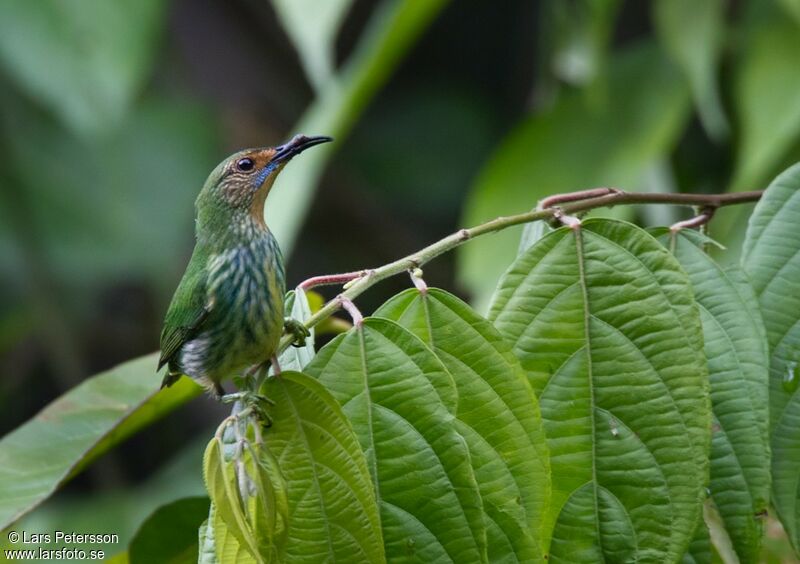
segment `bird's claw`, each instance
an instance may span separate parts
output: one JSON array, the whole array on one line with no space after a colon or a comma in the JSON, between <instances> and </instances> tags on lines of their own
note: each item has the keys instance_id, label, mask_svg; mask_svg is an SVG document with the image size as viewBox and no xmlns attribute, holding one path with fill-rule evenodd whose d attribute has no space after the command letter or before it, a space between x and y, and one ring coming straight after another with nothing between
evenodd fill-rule
<instances>
[{"instance_id":1,"label":"bird's claw","mask_svg":"<svg viewBox=\"0 0 800 564\"><path fill-rule=\"evenodd\" d=\"M233 393L225 394L219 399L224 403L232 403L237 401L241 401L243 405L258 417L265 427L271 427L272 423L272 419L268 412L269 407L275 406L275 402L268 397L262 394L246 391L241 391Z\"/></svg>"},{"instance_id":2,"label":"bird's claw","mask_svg":"<svg viewBox=\"0 0 800 564\"><path fill-rule=\"evenodd\" d=\"M310 331L303 323L296 319L287 316L284 320L284 330L287 334L291 335L294 339L291 346L298 347L304 347L306 343L306 338L310 336Z\"/></svg>"}]
</instances>

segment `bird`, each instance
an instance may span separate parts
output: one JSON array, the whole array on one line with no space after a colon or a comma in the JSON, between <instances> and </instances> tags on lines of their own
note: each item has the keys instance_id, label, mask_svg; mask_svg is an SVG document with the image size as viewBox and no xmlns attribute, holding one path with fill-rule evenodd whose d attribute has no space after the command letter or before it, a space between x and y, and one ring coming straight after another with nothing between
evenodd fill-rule
<instances>
[{"instance_id":1,"label":"bird","mask_svg":"<svg viewBox=\"0 0 800 564\"><path fill-rule=\"evenodd\" d=\"M161 350L157 371L166 365L168 369L161 387L169 387L185 374L200 384L215 398L226 398L222 382L230 377L243 376L253 369L275 361L274 356L285 325L292 331L297 331L297 323L286 323L284 316L284 298L286 283L283 257L279 245L263 219L265 201L278 175L291 159L311 147L332 141L331 137L297 135L283 145L242 150L222 161L210 174L196 200L196 243L185 272L168 307L160 338Z\"/></svg>"}]
</instances>

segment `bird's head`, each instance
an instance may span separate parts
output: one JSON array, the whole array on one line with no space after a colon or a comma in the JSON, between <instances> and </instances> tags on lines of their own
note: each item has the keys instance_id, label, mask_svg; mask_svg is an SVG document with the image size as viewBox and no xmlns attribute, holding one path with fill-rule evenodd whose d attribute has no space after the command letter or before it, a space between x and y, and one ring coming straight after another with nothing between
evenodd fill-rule
<instances>
[{"instance_id":1,"label":"bird's head","mask_svg":"<svg viewBox=\"0 0 800 564\"><path fill-rule=\"evenodd\" d=\"M322 143L332 141L331 137L295 135L290 141L278 146L248 149L233 154L218 165L210 175L197 199L198 219L204 223L208 220L214 223L223 219L224 211L243 212L250 215L257 221L263 223L263 208L265 200L277 176L287 163L295 156L309 148Z\"/></svg>"}]
</instances>

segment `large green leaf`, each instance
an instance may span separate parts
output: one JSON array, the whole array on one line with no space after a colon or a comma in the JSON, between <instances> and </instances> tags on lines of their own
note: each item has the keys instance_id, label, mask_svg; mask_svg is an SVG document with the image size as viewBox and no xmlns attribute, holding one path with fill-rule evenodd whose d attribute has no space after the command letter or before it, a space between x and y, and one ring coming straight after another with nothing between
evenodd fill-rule
<instances>
[{"instance_id":1,"label":"large green leaf","mask_svg":"<svg viewBox=\"0 0 800 564\"><path fill-rule=\"evenodd\" d=\"M489 318L511 343L538 396L551 456L553 495L547 530L551 530L550 562L643 561L674 561L685 553L699 520L707 477L710 430L707 372L702 351L702 335L699 315L686 274L671 254L645 231L623 222L589 219L578 229L561 228L543 237L513 264L501 281Z\"/></svg>"},{"instance_id":2,"label":"large green leaf","mask_svg":"<svg viewBox=\"0 0 800 564\"><path fill-rule=\"evenodd\" d=\"M779 3L787 14L794 18L797 23L800 24L800 1L796 0L779 0Z\"/></svg>"},{"instance_id":3,"label":"large green leaf","mask_svg":"<svg viewBox=\"0 0 800 564\"><path fill-rule=\"evenodd\" d=\"M797 369L800 358L800 293L798 289L800 272L800 165L795 165L783 173L770 184L750 219L743 250L742 263L750 278L762 312L771 357L769 394L772 461L773 503L784 526L795 547L800 546L800 438L800 396L797 392L800 373Z\"/></svg>"},{"instance_id":4,"label":"large green leaf","mask_svg":"<svg viewBox=\"0 0 800 564\"><path fill-rule=\"evenodd\" d=\"M800 90L800 50L797 45L798 24L778 9L773 9L768 15L756 21L745 37L743 55L736 76L734 100L741 131L738 149L737 165L733 180L733 190L751 190L762 186L779 165L789 149L797 140L800 133L800 98L794 94Z\"/></svg>"},{"instance_id":5,"label":"large green leaf","mask_svg":"<svg viewBox=\"0 0 800 564\"><path fill-rule=\"evenodd\" d=\"M6 527L42 502L70 477L105 452L141 428L201 393L201 388L186 378L170 388L158 392L163 374L156 374L157 355L148 355L88 379L50 404L32 419L0 439L0 530Z\"/></svg>"},{"instance_id":6,"label":"large green leaf","mask_svg":"<svg viewBox=\"0 0 800 564\"><path fill-rule=\"evenodd\" d=\"M480 495L470 463L468 448L456 429L457 392L453 378L429 348L416 336L392 321L378 318L369 318L324 346L307 368L338 400L355 429L375 485L387 560L393 561L452 562L486 562L486 532Z\"/></svg>"},{"instance_id":7,"label":"large green leaf","mask_svg":"<svg viewBox=\"0 0 800 564\"><path fill-rule=\"evenodd\" d=\"M385 84L394 69L414 42L446 4L448 0L390 0L377 6L357 46L341 71L325 83L317 93L317 97L294 129L302 133L331 135L339 142L320 147L304 156L302 166L289 167L284 171L266 209L266 219L284 249L290 249L301 226L301 221L313 197L314 190L326 164L339 144L343 142L358 118L377 91Z\"/></svg>"},{"instance_id":8,"label":"large green leaf","mask_svg":"<svg viewBox=\"0 0 800 564\"><path fill-rule=\"evenodd\" d=\"M682 69L690 84L694 100L704 127L716 139L724 138L728 134L729 126L722 108L717 81L717 67L722 54L724 26L724 0L707 0L703 2L697 2L693 0L658 0L653 4L656 29L668 53Z\"/></svg>"},{"instance_id":9,"label":"large green leaf","mask_svg":"<svg viewBox=\"0 0 800 564\"><path fill-rule=\"evenodd\" d=\"M459 421L458 431L466 440L487 518L489 562L541 560L540 546L543 518L549 503L550 487L549 460L537 401L516 358L492 325L459 299L443 290L431 289L423 293L410 289L393 298L375 312L375 316L392 319L418 336L429 345L453 376L458 394L457 417Z\"/></svg>"},{"instance_id":10,"label":"large green leaf","mask_svg":"<svg viewBox=\"0 0 800 564\"><path fill-rule=\"evenodd\" d=\"M50 108L70 127L80 132L92 132L115 125L121 119L147 75L155 53L167 3L160 0L143 0L132 2L121 0L106 0L99 2L88 0L6 0L0 4L0 61L8 74L34 98Z\"/></svg>"},{"instance_id":11,"label":"large green leaf","mask_svg":"<svg viewBox=\"0 0 800 564\"><path fill-rule=\"evenodd\" d=\"M699 307L703 329L704 347L708 365L713 415L709 489L721 519L736 552L742 562L755 562L758 558L763 528L763 515L767 508L770 490L768 420L768 373L769 359L763 324L759 311L751 305L756 301L752 288L742 272L734 268L723 270L698 245L704 242L699 233L688 231L673 237L665 227L655 233L665 246L671 248L688 275Z\"/></svg>"},{"instance_id":12,"label":"large green leaf","mask_svg":"<svg viewBox=\"0 0 800 564\"><path fill-rule=\"evenodd\" d=\"M352 562L379 563L385 561L377 504L366 460L351 426L338 403L318 382L301 373L286 372L267 381L261 390L277 403L270 411L274 424L265 431L264 439L286 481L289 516L286 546L280 557L280 562Z\"/></svg>"},{"instance_id":13,"label":"large green leaf","mask_svg":"<svg viewBox=\"0 0 800 564\"><path fill-rule=\"evenodd\" d=\"M153 562L160 562L172 564L195 564L198 560L198 528L209 513L209 501L207 497L194 497L181 499L160 507L143 523L131 542L128 561L132 564L147 564Z\"/></svg>"},{"instance_id":14,"label":"large green leaf","mask_svg":"<svg viewBox=\"0 0 800 564\"><path fill-rule=\"evenodd\" d=\"M634 191L653 160L669 151L681 131L688 115L689 103L688 89L677 70L649 44L626 51L614 57L609 68L609 95L599 103L580 93L562 97L549 113L532 115L516 128L500 146L481 173L467 202L463 223L472 225L504 215L522 212L535 206L538 200L553 194L600 186L615 186ZM507 229L490 237L478 239L460 249L459 275L462 281L473 294L477 311L483 311L499 277L513 260L520 229Z\"/></svg>"},{"instance_id":15,"label":"large green leaf","mask_svg":"<svg viewBox=\"0 0 800 564\"><path fill-rule=\"evenodd\" d=\"M272 4L281 20L284 28L290 36L303 64L306 74L316 89L322 89L326 81L330 79L334 70L336 34L346 13L350 6L352 0L328 0L324 2L318 2L314 0L272 0Z\"/></svg>"}]
</instances>

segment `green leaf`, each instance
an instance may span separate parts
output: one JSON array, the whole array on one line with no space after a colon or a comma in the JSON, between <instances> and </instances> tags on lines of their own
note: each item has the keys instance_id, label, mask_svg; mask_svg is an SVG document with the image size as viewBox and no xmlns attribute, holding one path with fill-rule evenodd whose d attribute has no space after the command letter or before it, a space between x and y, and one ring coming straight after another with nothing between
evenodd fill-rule
<instances>
[{"instance_id":1,"label":"green leaf","mask_svg":"<svg viewBox=\"0 0 800 564\"><path fill-rule=\"evenodd\" d=\"M538 397L550 449L553 491L547 529L552 531L549 562L581 562L641 560L666 561L679 559L687 549L699 520L707 477L710 416L707 379L699 315L686 274L671 254L646 232L624 222L589 219L578 229L561 228L547 235L520 257L504 275L492 306L490 318L515 351Z\"/></svg>"},{"instance_id":2,"label":"green leaf","mask_svg":"<svg viewBox=\"0 0 800 564\"><path fill-rule=\"evenodd\" d=\"M708 0L701 2L690 0L659 0L653 4L656 29L665 49L681 68L690 84L694 100L704 127L712 137L718 140L724 139L729 134L729 125L722 106L717 80L717 69L722 54L724 29L724 0Z\"/></svg>"},{"instance_id":3,"label":"green leaf","mask_svg":"<svg viewBox=\"0 0 800 564\"><path fill-rule=\"evenodd\" d=\"M202 108L182 100L150 97L140 100L134 112L114 131L100 139L80 139L13 98L5 97L0 105L0 128L12 133L5 138L9 161L24 207L13 211L25 217L27 231L18 234L18 246L23 248L30 243L24 237L34 237L41 254L38 258L54 278L65 285L72 301L95 303L98 287L107 280L145 280L168 298L185 266L194 225L194 200L214 162L214 151L217 141L210 114ZM49 154L47 167L42 166L36 154ZM3 277L20 276L20 272L2 272ZM143 218L147 218L147 229L143 228Z\"/></svg>"},{"instance_id":4,"label":"green leaf","mask_svg":"<svg viewBox=\"0 0 800 564\"><path fill-rule=\"evenodd\" d=\"M148 355L88 379L50 404L32 419L0 439L0 530L5 528L41 503L66 481L102 454L143 427L201 393L202 389L187 379L168 389L158 392L163 373L156 374L157 355Z\"/></svg>"},{"instance_id":5,"label":"green leaf","mask_svg":"<svg viewBox=\"0 0 800 564\"><path fill-rule=\"evenodd\" d=\"M445 5L447 0L392 0L378 4L353 53L339 73L324 83L312 105L293 130L309 134L332 135L338 142L322 146L304 156L302 166L286 167L276 188L270 196L270 203L266 208L266 219L285 251L290 250L301 226L301 220L312 201L314 190L326 164L336 148L344 142L352 127L375 94L386 82L407 51Z\"/></svg>"},{"instance_id":6,"label":"green leaf","mask_svg":"<svg viewBox=\"0 0 800 564\"><path fill-rule=\"evenodd\" d=\"M708 527L704 520L700 520L694 536L691 540L688 551L682 556L681 564L711 564L712 560L712 553L711 544Z\"/></svg>"},{"instance_id":7,"label":"green leaf","mask_svg":"<svg viewBox=\"0 0 800 564\"><path fill-rule=\"evenodd\" d=\"M554 230L546 221L536 221L525 224L520 238L517 256L524 254L528 249L544 236Z\"/></svg>"},{"instance_id":8,"label":"green leaf","mask_svg":"<svg viewBox=\"0 0 800 564\"><path fill-rule=\"evenodd\" d=\"M131 542L129 550L129 560L132 564L156 562L179 564L198 562L198 528L208 516L210 501L205 497L190 497L172 502L157 509L141 526Z\"/></svg>"},{"instance_id":9,"label":"green leaf","mask_svg":"<svg viewBox=\"0 0 800 564\"><path fill-rule=\"evenodd\" d=\"M464 224L471 225L531 208L544 197L561 192L569 192L599 186L615 186L633 190L654 159L668 152L676 141L688 116L689 102L688 90L674 67L649 44L622 53L612 59L609 70L609 94L602 104L593 103L581 92L562 97L549 113L531 115L508 136L485 166L472 190L467 203ZM474 296L473 304L479 312L484 310L500 276L513 260L520 229L507 229L490 237L478 239L459 249L459 278Z\"/></svg>"},{"instance_id":10,"label":"green leaf","mask_svg":"<svg viewBox=\"0 0 800 564\"><path fill-rule=\"evenodd\" d=\"M741 561L736 553L731 539L714 502L713 498L707 498L704 503L703 514L705 524L707 528L710 542L711 555L711 559L713 563L737 564Z\"/></svg>"},{"instance_id":11,"label":"green leaf","mask_svg":"<svg viewBox=\"0 0 800 564\"><path fill-rule=\"evenodd\" d=\"M787 14L794 18L797 24L800 24L800 0L779 0L779 3Z\"/></svg>"},{"instance_id":12,"label":"green leaf","mask_svg":"<svg viewBox=\"0 0 800 564\"><path fill-rule=\"evenodd\" d=\"M294 372L282 372L279 377L268 379L261 390L277 403L269 410L275 424L266 430L264 439L286 481L287 502L290 512L286 544L280 555L280 562L385 562L378 510L366 460L356 437L339 404L319 383L306 375Z\"/></svg>"},{"instance_id":13,"label":"green leaf","mask_svg":"<svg viewBox=\"0 0 800 564\"><path fill-rule=\"evenodd\" d=\"M713 415L709 490L738 557L743 562L757 562L763 530L762 516L767 509L770 491L768 420L768 376L769 356L760 312L751 306L757 300L743 272L733 268L723 270L700 247L704 242L704 237L693 231L684 231L672 237L667 228L653 232L665 246L671 249L688 275L700 310L705 354L708 364Z\"/></svg>"},{"instance_id":14,"label":"green leaf","mask_svg":"<svg viewBox=\"0 0 800 564\"><path fill-rule=\"evenodd\" d=\"M800 165L795 165L784 172L772 182L757 205L749 222L742 257L742 264L750 278L762 312L770 353L769 397L772 461L773 504L795 548L800 547L800 491L797 484L800 479L800 434L796 431L800 425L800 396L797 392L800 373L797 369L800 358L800 294L797 290L797 284L800 279L800 224L797 219L800 215Z\"/></svg>"},{"instance_id":15,"label":"green leaf","mask_svg":"<svg viewBox=\"0 0 800 564\"><path fill-rule=\"evenodd\" d=\"M313 0L271 0L284 28L289 35L299 55L307 76L316 89L320 90L333 74L335 58L335 41L338 29L351 4L351 0L328 0L324 2Z\"/></svg>"},{"instance_id":16,"label":"green leaf","mask_svg":"<svg viewBox=\"0 0 800 564\"><path fill-rule=\"evenodd\" d=\"M740 66L737 72L734 93L734 101L741 130L736 162L738 163L732 182L734 190L752 190L763 184L775 170L790 148L797 140L800 133L800 98L794 94L800 90L800 51L797 47L798 24L776 9L772 15L756 22L746 36Z\"/></svg>"},{"instance_id":17,"label":"green leaf","mask_svg":"<svg viewBox=\"0 0 800 564\"><path fill-rule=\"evenodd\" d=\"M95 2L84 0L8 0L0 4L0 62L8 74L32 97L55 112L62 121L79 133L93 133L110 128L120 121L149 73L168 4L160 0L144 0L133 2L114 0Z\"/></svg>"},{"instance_id":18,"label":"green leaf","mask_svg":"<svg viewBox=\"0 0 800 564\"><path fill-rule=\"evenodd\" d=\"M391 299L375 312L375 316L391 319L420 337L436 354L452 375L458 392L458 406L455 414L459 421L459 432L467 442L474 471L487 517L489 562L497 562L512 558L516 561L541 560L542 518L548 505L550 492L549 460L537 401L516 358L492 325L459 299L443 290L431 289L424 293L410 289Z\"/></svg>"},{"instance_id":19,"label":"green leaf","mask_svg":"<svg viewBox=\"0 0 800 564\"><path fill-rule=\"evenodd\" d=\"M357 435L375 486L387 561L456 562L486 562L486 532L481 501L465 442L456 429L457 392L453 378L429 348L409 331L386 319L368 318L321 349L307 368L308 373L318 379L341 404Z\"/></svg>"}]
</instances>

